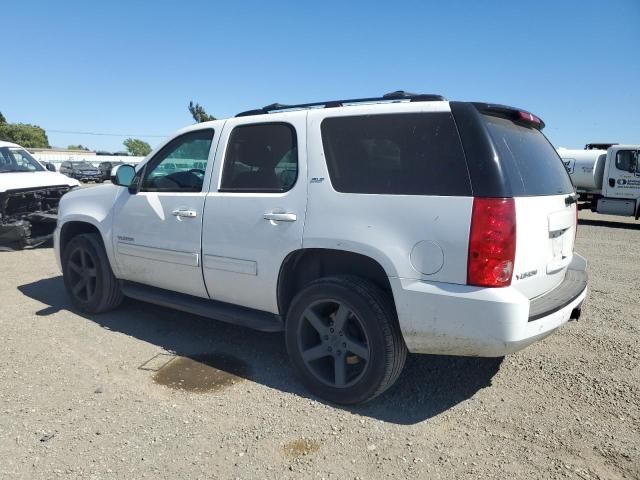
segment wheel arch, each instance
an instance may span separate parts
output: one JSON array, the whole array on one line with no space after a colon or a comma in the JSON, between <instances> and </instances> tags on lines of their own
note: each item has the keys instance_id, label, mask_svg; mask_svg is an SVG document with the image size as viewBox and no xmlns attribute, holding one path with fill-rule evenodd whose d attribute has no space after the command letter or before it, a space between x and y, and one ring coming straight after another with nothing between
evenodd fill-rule
<instances>
[{"instance_id":1,"label":"wheel arch","mask_svg":"<svg viewBox=\"0 0 640 480\"><path fill-rule=\"evenodd\" d=\"M59 254L61 259L63 258L65 249L71 240L76 236L82 234L98 234L98 235L104 247L104 240L101 232L97 226L86 220L72 220L64 223L60 228L59 245Z\"/></svg>"},{"instance_id":2,"label":"wheel arch","mask_svg":"<svg viewBox=\"0 0 640 480\"><path fill-rule=\"evenodd\" d=\"M389 276L379 261L367 255L355 252L328 248L302 248L289 253L282 263L278 277L277 290L278 311L284 318L295 295L311 282L323 277L339 275L355 275L369 280L392 296L391 286L389 280Z\"/></svg>"}]
</instances>

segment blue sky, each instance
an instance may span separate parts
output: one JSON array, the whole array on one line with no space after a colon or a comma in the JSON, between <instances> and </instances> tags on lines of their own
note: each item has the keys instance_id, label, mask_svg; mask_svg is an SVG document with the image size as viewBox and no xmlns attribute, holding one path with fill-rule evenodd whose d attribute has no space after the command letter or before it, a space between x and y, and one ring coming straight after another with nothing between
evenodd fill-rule
<instances>
[{"instance_id":1,"label":"blue sky","mask_svg":"<svg viewBox=\"0 0 640 480\"><path fill-rule=\"evenodd\" d=\"M2 65L0 77L0 110L10 121L40 124L47 130L52 146L81 143L96 149L122 150L122 137L57 133L52 130L136 134L155 145L164 135L193 122L186 108L190 99L202 103L210 114L222 117L277 101L287 103L377 95L399 89L424 93L440 93L450 99L492 101L525 108L542 117L547 124L545 133L556 146L579 147L590 141L640 142L640 0L432 1L357 2L337 1L310 2L118 1L8 1L2 7Z\"/></svg>"}]
</instances>

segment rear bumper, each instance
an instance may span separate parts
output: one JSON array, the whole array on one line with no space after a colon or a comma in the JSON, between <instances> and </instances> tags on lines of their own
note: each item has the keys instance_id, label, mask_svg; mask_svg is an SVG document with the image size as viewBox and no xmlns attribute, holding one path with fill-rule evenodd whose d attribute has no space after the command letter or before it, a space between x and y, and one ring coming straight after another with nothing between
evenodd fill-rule
<instances>
[{"instance_id":1,"label":"rear bumper","mask_svg":"<svg viewBox=\"0 0 640 480\"><path fill-rule=\"evenodd\" d=\"M530 301L529 322L537 321L545 318L563 309L574 302L586 289L587 285L586 260L583 257L574 254L574 258L567 271L565 278L561 284L553 290L542 296Z\"/></svg>"},{"instance_id":2,"label":"rear bumper","mask_svg":"<svg viewBox=\"0 0 640 480\"><path fill-rule=\"evenodd\" d=\"M564 281L555 289L544 296L531 301L514 288L482 288L451 284L433 283L412 280L390 279L402 332L410 352L437 354L494 357L502 356L519 350L547 336L572 318L581 307L587 293L586 260L575 253Z\"/></svg>"}]
</instances>

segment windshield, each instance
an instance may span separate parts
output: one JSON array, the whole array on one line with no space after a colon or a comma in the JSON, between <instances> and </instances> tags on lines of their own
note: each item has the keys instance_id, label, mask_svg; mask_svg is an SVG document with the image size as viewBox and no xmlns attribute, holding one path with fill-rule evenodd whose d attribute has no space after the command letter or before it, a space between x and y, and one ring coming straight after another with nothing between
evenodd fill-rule
<instances>
[{"instance_id":1,"label":"windshield","mask_svg":"<svg viewBox=\"0 0 640 480\"><path fill-rule=\"evenodd\" d=\"M77 163L76 166L81 169L93 169L95 168L91 163L84 161Z\"/></svg>"},{"instance_id":2,"label":"windshield","mask_svg":"<svg viewBox=\"0 0 640 480\"><path fill-rule=\"evenodd\" d=\"M26 151L19 147L0 147L0 173L13 172L27 172L42 171L45 169Z\"/></svg>"}]
</instances>

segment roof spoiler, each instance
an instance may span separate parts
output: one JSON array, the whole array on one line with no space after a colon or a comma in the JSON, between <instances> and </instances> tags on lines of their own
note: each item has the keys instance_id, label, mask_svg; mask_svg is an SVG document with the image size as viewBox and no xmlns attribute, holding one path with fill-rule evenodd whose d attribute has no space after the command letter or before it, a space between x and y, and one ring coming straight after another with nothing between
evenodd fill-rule
<instances>
[{"instance_id":1,"label":"roof spoiler","mask_svg":"<svg viewBox=\"0 0 640 480\"><path fill-rule=\"evenodd\" d=\"M485 114L506 118L518 123L541 130L545 127L544 121L535 115L525 110L517 108L496 104L492 104L476 102L472 102L475 107L481 112Z\"/></svg>"}]
</instances>

